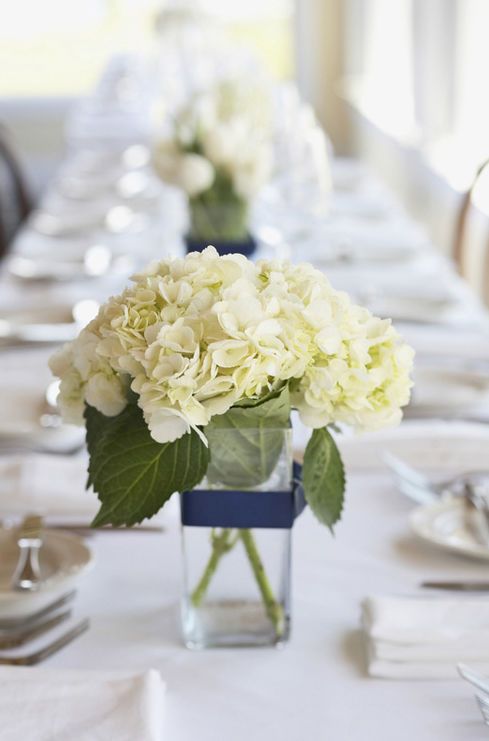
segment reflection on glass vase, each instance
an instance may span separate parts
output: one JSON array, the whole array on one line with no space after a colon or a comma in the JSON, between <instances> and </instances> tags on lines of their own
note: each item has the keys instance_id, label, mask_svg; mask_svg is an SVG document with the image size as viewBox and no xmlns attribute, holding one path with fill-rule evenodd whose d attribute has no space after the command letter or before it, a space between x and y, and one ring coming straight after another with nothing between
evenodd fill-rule
<instances>
[{"instance_id":1,"label":"reflection on glass vase","mask_svg":"<svg viewBox=\"0 0 489 741\"><path fill-rule=\"evenodd\" d=\"M298 511L297 494L293 487L291 443L291 429L261 429L231 430L216 430L209 438L211 458L207 476L199 488L181 495L184 572L184 590L182 602L182 625L184 642L190 649L223 646L266 646L283 644L289 637L290 617L291 527ZM256 466L250 466L256 455Z\"/></svg>"}]
</instances>

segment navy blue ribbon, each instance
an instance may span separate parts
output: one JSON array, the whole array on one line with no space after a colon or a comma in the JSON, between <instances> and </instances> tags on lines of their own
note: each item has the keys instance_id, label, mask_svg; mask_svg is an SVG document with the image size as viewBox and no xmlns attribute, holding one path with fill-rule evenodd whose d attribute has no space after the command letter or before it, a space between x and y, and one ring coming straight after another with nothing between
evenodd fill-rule
<instances>
[{"instance_id":1,"label":"navy blue ribbon","mask_svg":"<svg viewBox=\"0 0 489 741\"><path fill-rule=\"evenodd\" d=\"M290 529L293 525L295 518L299 516L306 505L302 483L302 466L294 461L293 468L293 482L290 490L272 491L255 491L194 489L180 494L182 524L188 526L234 528L263 528Z\"/></svg>"}]
</instances>

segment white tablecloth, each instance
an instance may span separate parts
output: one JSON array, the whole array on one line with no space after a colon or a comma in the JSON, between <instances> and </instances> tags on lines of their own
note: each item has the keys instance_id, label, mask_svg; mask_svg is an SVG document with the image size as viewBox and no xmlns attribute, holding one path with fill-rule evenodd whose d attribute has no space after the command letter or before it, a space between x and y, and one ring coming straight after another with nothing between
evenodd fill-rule
<instances>
[{"instance_id":1,"label":"white tablecloth","mask_svg":"<svg viewBox=\"0 0 489 741\"><path fill-rule=\"evenodd\" d=\"M80 609L92 617L92 630L45 664L52 668L159 669L167 685L167 737L173 741L213 741L220 739L267 741L272 738L294 741L298 739L331 739L335 741L413 741L479 741L487 738L470 690L462 681L394 681L367 679L363 641L359 629L359 605L364 596L378 593L419 594L419 580L429 577L486 577L488 565L461 560L413 539L406 521L412 504L395 491L388 475L376 473L354 473L349 476L345 513L333 539L307 510L297 522L294 531L292 639L283 650L263 649L189 651L180 644L178 608L181 560L177 513L173 501L166 519L168 527L164 534L142 533L98 534L91 540L97 556L96 567L79 592Z\"/></svg>"},{"instance_id":2,"label":"white tablecloth","mask_svg":"<svg viewBox=\"0 0 489 741\"><path fill-rule=\"evenodd\" d=\"M344 516L334 539L306 512L296 524L294 548L294 609L292 642L282 651L268 649L188 651L180 644L178 622L181 557L176 512L165 534L138 533L98 534L92 539L98 562L80 590L79 609L93 619L90 631L46 663L53 667L138 670L153 667L159 670L167 684L167 731L170 741L264 740L330 739L336 741L409 741L476 741L487 737L470 689L461 681L391 681L370 679L366 674L364 646L359 629L359 604L365 596L377 593L419 593L418 583L426 577L486 577L487 565L466 562L415 541L408 531L407 515L411 505L395 492L388 476L370 472L350 475ZM405 325L408 338L424 352L475 355L486 354L483 326L487 318L478 312L471 331ZM36 384L42 389L50 377L45 363L50 350L1 350L1 383ZM21 301L26 289L3 276L2 289L5 302ZM457 290L466 290L446 267ZM71 286L57 288L56 293L71 292Z\"/></svg>"},{"instance_id":3,"label":"white tablecloth","mask_svg":"<svg viewBox=\"0 0 489 741\"><path fill-rule=\"evenodd\" d=\"M461 681L378 681L367 677L363 642L359 627L360 602L365 596L380 593L419 594L419 581L431 577L486 577L488 565L465 561L413 540L406 521L411 504L396 493L388 475L373 471L349 474L345 513L334 538L306 511L295 525L294 540L293 632L291 642L284 650L265 649L189 651L180 644L178 621L181 557L176 507L166 515L167 529L164 534L141 532L97 534L91 539L98 562L79 590L79 610L92 618L91 630L45 664L50 667L138 670L155 667L167 683L167 738L171 741L268 741L327 740L334 741L481 741L488 738L469 688ZM421 353L488 358L487 317L450 265L427 245L425 258L391 266L392 274L402 274L407 283L414 285L419 277L453 287L466 311L466 325L443 329L405 324L398 327ZM10 383L45 386L49 377L45 350L0 350L0 383L6 388ZM354 291L377 276L382 284L390 281L386 266L363 263L329 268L332 284ZM44 302L85 297L102 299L119 288L97 281L30 289ZM27 288L4 274L0 278L0 310L24 305ZM303 250L299 259L308 259Z\"/></svg>"}]
</instances>

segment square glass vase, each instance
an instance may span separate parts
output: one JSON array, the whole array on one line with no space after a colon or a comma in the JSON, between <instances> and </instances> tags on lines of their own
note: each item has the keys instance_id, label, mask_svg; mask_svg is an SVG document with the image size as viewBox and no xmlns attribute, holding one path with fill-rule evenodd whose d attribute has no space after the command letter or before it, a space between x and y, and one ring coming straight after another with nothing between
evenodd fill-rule
<instances>
[{"instance_id":1,"label":"square glass vase","mask_svg":"<svg viewBox=\"0 0 489 741\"><path fill-rule=\"evenodd\" d=\"M208 197L209 193L196 197L189 201L190 220L189 231L184 239L187 252L202 251L209 245L213 245L221 256L236 253L251 257L257 249L257 243L249 229L249 205L246 201L236 197L231 197L226 200L218 200Z\"/></svg>"},{"instance_id":2,"label":"square glass vase","mask_svg":"<svg viewBox=\"0 0 489 741\"><path fill-rule=\"evenodd\" d=\"M259 429L231 430L215 431L209 440L211 460L207 476L191 494L195 497L205 496L211 506L204 512L202 524L189 524L184 515L184 502L182 494L182 540L184 573L181 611L183 641L188 648L195 649L222 647L280 646L287 642L290 632L291 570L291 527L280 526L280 516L275 523L275 502L288 507L292 497L292 445L290 429ZM268 495L268 515L262 511ZM215 525L211 521L217 511Z\"/></svg>"}]
</instances>

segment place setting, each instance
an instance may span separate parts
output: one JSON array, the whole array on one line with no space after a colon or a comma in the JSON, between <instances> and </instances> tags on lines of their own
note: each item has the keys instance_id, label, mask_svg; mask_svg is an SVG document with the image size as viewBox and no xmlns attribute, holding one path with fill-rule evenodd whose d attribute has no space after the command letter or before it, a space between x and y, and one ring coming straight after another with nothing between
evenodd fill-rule
<instances>
[{"instance_id":1,"label":"place setting","mask_svg":"<svg viewBox=\"0 0 489 741\"><path fill-rule=\"evenodd\" d=\"M90 619L77 609L78 591L94 564L94 556L84 539L72 533L46 528L41 517L31 514L22 518L18 524L0 528L0 672L2 728L10 735L19 733L30 738L55 726L60 734L89 733L96 723L99 732L113 738L129 733L132 737L151 740L159 736L162 725L162 710L165 687L158 672L49 670L32 673L32 667L45 662L62 651L69 651L74 642L83 640L90 627ZM113 712L114 702L123 703L117 713ZM62 700L57 689L61 686L63 690Z\"/></svg>"},{"instance_id":2,"label":"place setting","mask_svg":"<svg viewBox=\"0 0 489 741\"><path fill-rule=\"evenodd\" d=\"M91 281L102 278L108 279L121 277L125 279L136 266L135 256L127 252L115 235L98 231L86 230L66 236L43 234L32 229L19 236L16 252L6 259L6 269L19 285L30 283L36 288L58 284Z\"/></svg>"},{"instance_id":3,"label":"place setting","mask_svg":"<svg viewBox=\"0 0 489 741\"><path fill-rule=\"evenodd\" d=\"M26 515L17 526L1 527L0 532L0 551L1 555L0 576L0 665L30 665L39 663L69 643L89 628L89 621L85 618L77 620L72 618L72 605L81 577L93 564L93 554L82 539L72 534L45 529L41 517L34 515Z\"/></svg>"},{"instance_id":4,"label":"place setting","mask_svg":"<svg viewBox=\"0 0 489 741\"><path fill-rule=\"evenodd\" d=\"M429 478L397 457L387 453L384 458L388 466L393 473L399 490L408 497L423 505L412 512L410 522L413 532L424 540L453 552L478 559L489 560L489 467L482 456L479 470L460 472L453 476L440 480ZM483 591L489 588L489 582L467 582L467 584L454 582L453 589ZM447 589L451 585L447 581Z\"/></svg>"},{"instance_id":5,"label":"place setting","mask_svg":"<svg viewBox=\"0 0 489 741\"><path fill-rule=\"evenodd\" d=\"M361 601L361 620L368 674L375 678L403 680L437 680L458 678L457 665L462 662L468 665L466 673L480 678L489 671L489 655L484 649L488 618L486 593L489 589L486 565L489 555L489 467L487 461L488 432L485 425L453 420L447 424L426 420L405 422L391 438L382 433L373 434L366 451L344 442L341 449L352 470L389 473L393 490L392 494L412 503L412 509L405 517L405 534L403 538L403 552L415 558L417 566L424 565L414 586L406 576L395 591L370 595ZM425 544L421 550L416 543Z\"/></svg>"}]
</instances>

